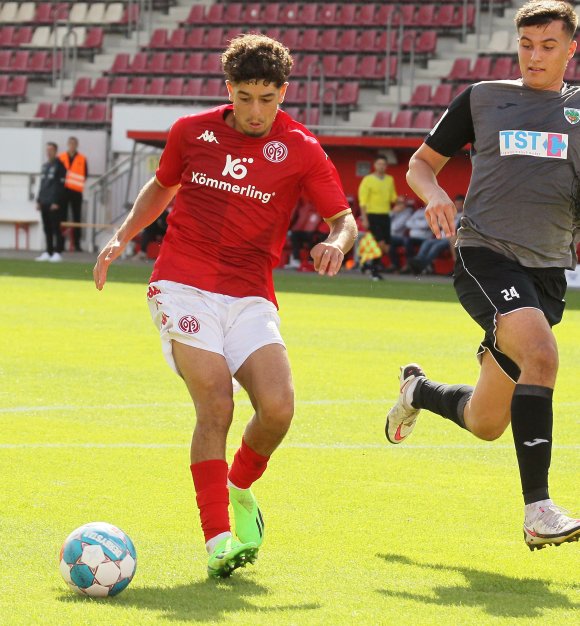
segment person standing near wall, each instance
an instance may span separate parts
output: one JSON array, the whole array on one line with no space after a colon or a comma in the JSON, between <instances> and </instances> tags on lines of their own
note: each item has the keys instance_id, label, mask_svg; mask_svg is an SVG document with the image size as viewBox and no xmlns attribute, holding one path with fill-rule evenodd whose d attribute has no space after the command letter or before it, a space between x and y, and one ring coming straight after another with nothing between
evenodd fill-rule
<instances>
[{"instance_id":1,"label":"person standing near wall","mask_svg":"<svg viewBox=\"0 0 580 626\"><path fill-rule=\"evenodd\" d=\"M76 222L81 222L81 217L84 187L88 174L88 168L86 156L78 152L78 139L72 135L68 140L67 145L67 151L60 154L59 158L66 169L65 192L64 198L63 215L64 220L68 218L69 206L71 213L71 221ZM81 237L81 228L76 226L73 230L74 244L74 248L77 253L81 251L80 241Z\"/></svg>"}]
</instances>

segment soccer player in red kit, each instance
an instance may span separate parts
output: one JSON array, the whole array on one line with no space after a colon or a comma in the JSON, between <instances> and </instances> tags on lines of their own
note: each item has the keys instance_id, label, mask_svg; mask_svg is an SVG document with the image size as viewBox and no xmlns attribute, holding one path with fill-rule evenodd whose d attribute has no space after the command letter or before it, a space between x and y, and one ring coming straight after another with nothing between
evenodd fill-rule
<instances>
[{"instance_id":1,"label":"soccer player in red kit","mask_svg":"<svg viewBox=\"0 0 580 626\"><path fill-rule=\"evenodd\" d=\"M250 486L264 473L270 456L285 436L293 415L293 386L287 354L280 332L272 275L284 245L292 210L303 190L310 197L331 228L327 239L312 248L315 269L321 274L336 275L356 235L356 227L336 171L313 134L277 107L283 102L292 61L288 50L274 39L252 33L235 38L221 57L231 103L178 119L171 128L155 177L143 187L127 219L100 253L93 272L97 289L103 289L108 267L137 233L156 219L175 195L174 209L168 219L168 229L150 281L148 299L152 317L159 330L165 358L186 383L195 407L197 419L191 445L191 471L209 558L208 575L222 578L254 559L263 540L264 522ZM232 376L245 388L255 409L230 468L226 461L226 439L234 412ZM237 538L232 537L227 504L232 503Z\"/></svg>"}]
</instances>

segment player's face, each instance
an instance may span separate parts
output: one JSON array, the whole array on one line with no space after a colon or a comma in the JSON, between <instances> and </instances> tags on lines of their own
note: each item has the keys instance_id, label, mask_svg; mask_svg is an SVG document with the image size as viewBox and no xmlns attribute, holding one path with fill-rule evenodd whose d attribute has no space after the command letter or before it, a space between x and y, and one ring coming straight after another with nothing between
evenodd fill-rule
<instances>
[{"instance_id":1,"label":"player's face","mask_svg":"<svg viewBox=\"0 0 580 626\"><path fill-rule=\"evenodd\" d=\"M530 88L544 90L560 91L567 63L572 57L576 48L576 42L570 39L564 28L562 20L554 20L547 25L521 27L518 32L519 36L518 57L523 83Z\"/></svg>"},{"instance_id":2,"label":"player's face","mask_svg":"<svg viewBox=\"0 0 580 626\"><path fill-rule=\"evenodd\" d=\"M278 105L283 102L288 83L286 83L279 88L275 85L264 81L233 83L226 81L230 100L234 106L234 128L250 136L261 137L269 133L277 113Z\"/></svg>"},{"instance_id":3,"label":"player's face","mask_svg":"<svg viewBox=\"0 0 580 626\"><path fill-rule=\"evenodd\" d=\"M374 165L375 172L380 175L384 175L387 169L387 163L385 159L380 158L375 160Z\"/></svg>"}]
</instances>

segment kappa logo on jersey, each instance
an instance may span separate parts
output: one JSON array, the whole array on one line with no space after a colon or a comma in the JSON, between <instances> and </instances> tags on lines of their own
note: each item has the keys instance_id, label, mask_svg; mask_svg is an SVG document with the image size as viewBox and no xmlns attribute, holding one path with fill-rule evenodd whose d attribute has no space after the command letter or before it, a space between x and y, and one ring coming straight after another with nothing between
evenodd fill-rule
<instances>
[{"instance_id":1,"label":"kappa logo on jersey","mask_svg":"<svg viewBox=\"0 0 580 626\"><path fill-rule=\"evenodd\" d=\"M178 323L179 328L184 332L189 334L193 334L197 333L200 329L200 324L194 316L190 315L185 316L181 317Z\"/></svg>"},{"instance_id":2,"label":"kappa logo on jersey","mask_svg":"<svg viewBox=\"0 0 580 626\"><path fill-rule=\"evenodd\" d=\"M505 130L499 132L500 156L521 155L545 158L555 158L566 159L568 146L568 134L533 131L519 130Z\"/></svg>"},{"instance_id":3,"label":"kappa logo on jersey","mask_svg":"<svg viewBox=\"0 0 580 626\"><path fill-rule=\"evenodd\" d=\"M247 175L248 171L244 163L253 164L253 158L241 158L233 159L231 155L227 154L225 167L222 172L222 176L229 175L237 180L243 179Z\"/></svg>"},{"instance_id":4,"label":"kappa logo on jersey","mask_svg":"<svg viewBox=\"0 0 580 626\"><path fill-rule=\"evenodd\" d=\"M205 130L204 131L200 136L196 138L210 143L214 142L218 144L219 144L219 142L215 136L213 131Z\"/></svg>"},{"instance_id":5,"label":"kappa logo on jersey","mask_svg":"<svg viewBox=\"0 0 580 626\"><path fill-rule=\"evenodd\" d=\"M278 141L271 141L266 144L263 149L263 153L265 158L271 162L276 163L282 162L287 158L288 154L288 150L285 144Z\"/></svg>"},{"instance_id":6,"label":"kappa logo on jersey","mask_svg":"<svg viewBox=\"0 0 580 626\"><path fill-rule=\"evenodd\" d=\"M575 125L580 121L580 110L572 108L564 108L564 115L566 119L570 124Z\"/></svg>"}]
</instances>

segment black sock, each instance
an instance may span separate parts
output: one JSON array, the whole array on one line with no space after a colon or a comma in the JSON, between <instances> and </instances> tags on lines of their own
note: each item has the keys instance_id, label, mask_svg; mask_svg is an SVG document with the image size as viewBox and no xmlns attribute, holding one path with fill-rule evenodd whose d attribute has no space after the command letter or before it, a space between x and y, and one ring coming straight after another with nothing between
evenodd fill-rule
<instances>
[{"instance_id":1,"label":"black sock","mask_svg":"<svg viewBox=\"0 0 580 626\"><path fill-rule=\"evenodd\" d=\"M514 393L511 405L512 429L520 473L524 503L528 504L549 498L548 487L548 475L551 458L553 417L552 404L553 389L544 386L534 385L517 384Z\"/></svg>"},{"instance_id":2,"label":"black sock","mask_svg":"<svg viewBox=\"0 0 580 626\"><path fill-rule=\"evenodd\" d=\"M424 408L454 422L462 428L467 429L463 417L464 410L466 405L473 393L474 387L466 385L451 385L439 383L426 379L419 379L413 395L412 406L416 408Z\"/></svg>"}]
</instances>

